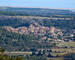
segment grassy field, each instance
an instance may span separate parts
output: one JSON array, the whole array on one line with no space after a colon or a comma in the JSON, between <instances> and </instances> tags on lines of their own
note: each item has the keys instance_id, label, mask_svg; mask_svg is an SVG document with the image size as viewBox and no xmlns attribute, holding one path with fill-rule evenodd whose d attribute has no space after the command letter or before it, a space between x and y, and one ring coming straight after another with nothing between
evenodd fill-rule
<instances>
[{"instance_id":1,"label":"grassy field","mask_svg":"<svg viewBox=\"0 0 75 60\"><path fill-rule=\"evenodd\" d=\"M47 60L72 60L68 58L59 57L57 58L50 58Z\"/></svg>"},{"instance_id":2,"label":"grassy field","mask_svg":"<svg viewBox=\"0 0 75 60\"><path fill-rule=\"evenodd\" d=\"M67 54L74 53L75 53L75 42L60 42L59 44L59 42L55 45L61 48L52 48L52 52L51 55L54 56L63 56ZM67 48L62 48L62 47L66 47Z\"/></svg>"},{"instance_id":3,"label":"grassy field","mask_svg":"<svg viewBox=\"0 0 75 60\"><path fill-rule=\"evenodd\" d=\"M59 44L59 41L56 45L59 47L65 47L63 46L70 47L75 47L75 42L60 42Z\"/></svg>"},{"instance_id":4,"label":"grassy field","mask_svg":"<svg viewBox=\"0 0 75 60\"><path fill-rule=\"evenodd\" d=\"M61 56L71 53L75 53L75 48L69 49L71 48L66 48L62 49L64 48L61 48L57 49L52 49L52 54L51 52L52 56L58 56L56 55Z\"/></svg>"}]
</instances>

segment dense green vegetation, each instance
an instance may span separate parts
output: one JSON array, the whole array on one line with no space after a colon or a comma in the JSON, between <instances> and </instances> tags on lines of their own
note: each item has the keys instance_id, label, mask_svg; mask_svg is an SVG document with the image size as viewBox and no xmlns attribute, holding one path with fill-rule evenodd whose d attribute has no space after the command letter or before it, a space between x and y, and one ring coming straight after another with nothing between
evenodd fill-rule
<instances>
[{"instance_id":1,"label":"dense green vegetation","mask_svg":"<svg viewBox=\"0 0 75 60\"><path fill-rule=\"evenodd\" d=\"M37 17L31 18L33 17L27 18L29 17L25 18L23 18L27 16L24 16L20 17L22 16L10 16L12 17L6 16L0 16L0 26L11 26L16 28L17 27L26 26L27 28L30 24L34 24L34 26L36 22L37 23L42 26L47 26L48 27L52 26L57 27L63 29L61 28L68 29L75 29L75 23L74 25L75 19L74 21L75 18L73 16L73 19L69 20L63 19L65 20L60 19L56 20L52 19L53 20L49 19L41 19L40 21L40 18L35 18ZM43 18L43 17L42 16L42 18Z\"/></svg>"},{"instance_id":2,"label":"dense green vegetation","mask_svg":"<svg viewBox=\"0 0 75 60\"><path fill-rule=\"evenodd\" d=\"M74 29L75 27L75 23L74 25L75 20L67 20L63 19L65 20L42 20L44 21L40 24L42 25L50 27L48 26L54 26L62 29L63 28L68 29L66 28Z\"/></svg>"},{"instance_id":3,"label":"dense green vegetation","mask_svg":"<svg viewBox=\"0 0 75 60\"><path fill-rule=\"evenodd\" d=\"M6 30L5 29L0 27L0 46L4 48L8 51L24 51L28 50L26 51L31 50L29 49L34 47L35 48L46 48L44 47L48 48L56 45L52 45L50 44L48 45L47 43L45 44L40 43L35 41L38 40L42 37L40 36L36 36L32 34L28 35L30 34L27 35L27 34L22 35L17 33L10 32ZM8 48L8 46L9 46L9 47Z\"/></svg>"},{"instance_id":4,"label":"dense green vegetation","mask_svg":"<svg viewBox=\"0 0 75 60\"><path fill-rule=\"evenodd\" d=\"M75 60L75 54L74 53L70 54L67 54L60 57L59 56L55 57L52 58L50 54L48 57L50 58L48 58L44 56L27 56L23 57L19 56L15 57L17 56L11 56L5 55L3 54L5 50L2 48L0 48L0 60L54 60L52 59L57 60Z\"/></svg>"},{"instance_id":5,"label":"dense green vegetation","mask_svg":"<svg viewBox=\"0 0 75 60\"><path fill-rule=\"evenodd\" d=\"M16 57L12 58L14 57L9 57L6 55L4 56L0 55L0 60L47 60L46 57L40 56L42 57L34 56L29 57L31 56L29 56L23 57L25 58L21 57Z\"/></svg>"},{"instance_id":6,"label":"dense green vegetation","mask_svg":"<svg viewBox=\"0 0 75 60\"><path fill-rule=\"evenodd\" d=\"M15 33L9 32L6 30L2 28L0 28L0 46L1 46L6 49L10 51L16 49L14 50L19 50L19 51L24 48L31 47L33 44L34 46L34 42L31 41L34 40L36 37L33 35L22 35ZM8 48L8 46L9 46L9 47ZM26 49L24 49L24 50L25 50Z\"/></svg>"},{"instance_id":7,"label":"dense green vegetation","mask_svg":"<svg viewBox=\"0 0 75 60\"><path fill-rule=\"evenodd\" d=\"M6 49L0 48L0 60L46 60L48 59L44 56L27 56L23 57L17 56L18 57L13 56L15 57L6 55L2 54L6 51L4 50Z\"/></svg>"}]
</instances>

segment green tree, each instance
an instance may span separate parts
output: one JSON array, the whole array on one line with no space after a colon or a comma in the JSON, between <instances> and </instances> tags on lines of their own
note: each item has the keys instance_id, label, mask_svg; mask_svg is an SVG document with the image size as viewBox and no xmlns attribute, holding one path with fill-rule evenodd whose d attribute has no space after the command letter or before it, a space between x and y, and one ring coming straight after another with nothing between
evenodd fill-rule
<instances>
[{"instance_id":1,"label":"green tree","mask_svg":"<svg viewBox=\"0 0 75 60\"><path fill-rule=\"evenodd\" d=\"M21 57L16 57L16 59L14 60L25 60Z\"/></svg>"}]
</instances>

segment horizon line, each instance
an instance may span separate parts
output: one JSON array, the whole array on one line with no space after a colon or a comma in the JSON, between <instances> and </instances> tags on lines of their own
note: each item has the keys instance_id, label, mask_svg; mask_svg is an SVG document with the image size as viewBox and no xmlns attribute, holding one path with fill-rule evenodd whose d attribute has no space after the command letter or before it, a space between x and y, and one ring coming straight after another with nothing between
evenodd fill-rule
<instances>
[{"instance_id":1,"label":"horizon line","mask_svg":"<svg viewBox=\"0 0 75 60\"><path fill-rule=\"evenodd\" d=\"M23 7L19 6L21 7L17 6L0 6L1 7L10 7L15 8L13 7L18 8L38 8L49 9L65 9L66 10L71 9L71 10L75 9L75 8L55 8L43 7L28 7L24 6L26 7L22 6Z\"/></svg>"}]
</instances>

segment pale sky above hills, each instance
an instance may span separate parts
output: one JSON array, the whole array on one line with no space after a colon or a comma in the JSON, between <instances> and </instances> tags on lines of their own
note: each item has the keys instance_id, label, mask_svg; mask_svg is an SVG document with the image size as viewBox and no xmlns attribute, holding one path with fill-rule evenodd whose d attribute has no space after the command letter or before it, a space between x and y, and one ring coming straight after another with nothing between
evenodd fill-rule
<instances>
[{"instance_id":1,"label":"pale sky above hills","mask_svg":"<svg viewBox=\"0 0 75 60\"><path fill-rule=\"evenodd\" d=\"M0 0L0 6L9 6L22 7L37 7L50 8L75 8L75 0Z\"/></svg>"}]
</instances>

